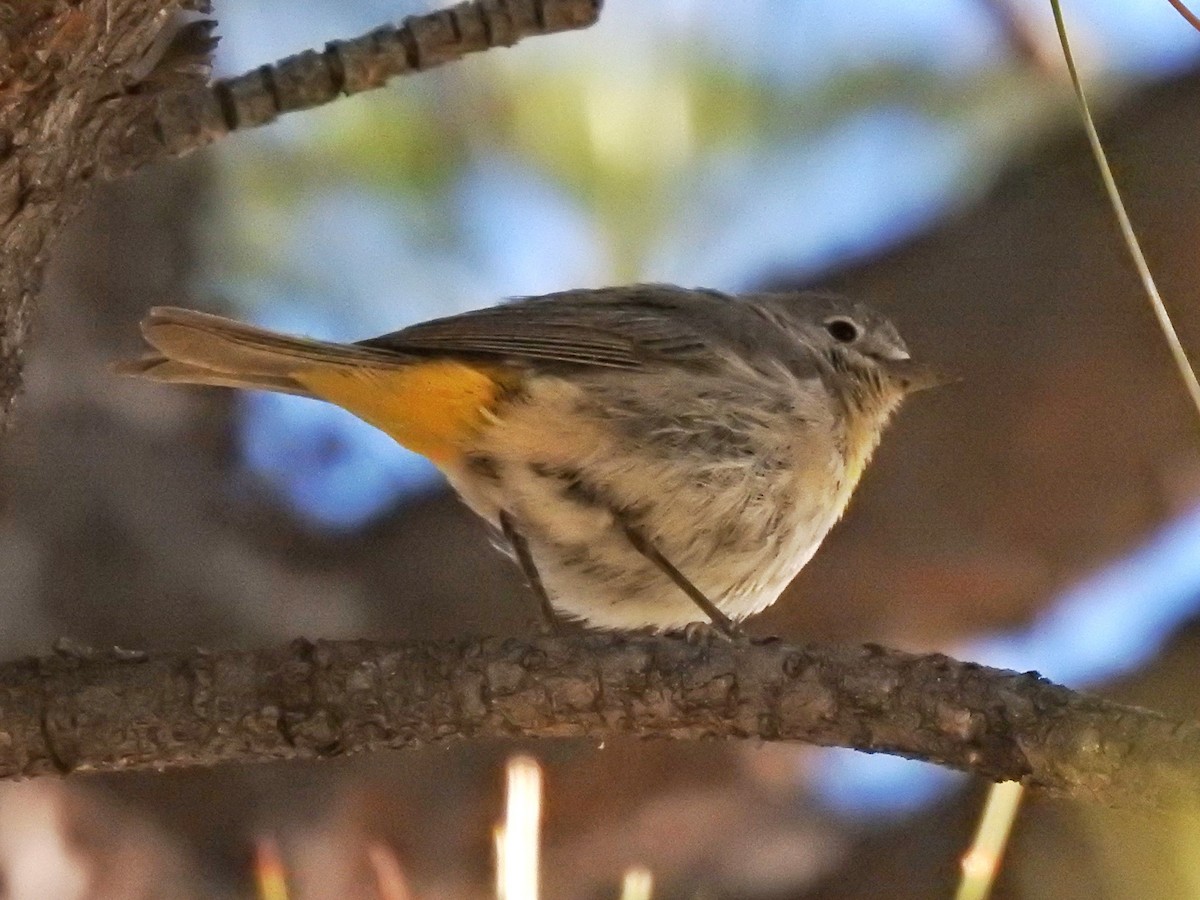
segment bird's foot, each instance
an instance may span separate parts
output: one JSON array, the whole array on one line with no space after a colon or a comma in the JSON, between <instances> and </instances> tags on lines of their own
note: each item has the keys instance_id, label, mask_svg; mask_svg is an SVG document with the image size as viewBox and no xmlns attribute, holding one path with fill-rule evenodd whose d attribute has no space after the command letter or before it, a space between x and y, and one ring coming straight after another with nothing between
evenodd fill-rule
<instances>
[{"instance_id":1,"label":"bird's foot","mask_svg":"<svg viewBox=\"0 0 1200 900\"><path fill-rule=\"evenodd\" d=\"M739 646L746 644L749 640L745 632L737 626L728 626L711 622L693 622L685 626L682 633L685 641L691 646L708 647L719 641Z\"/></svg>"}]
</instances>

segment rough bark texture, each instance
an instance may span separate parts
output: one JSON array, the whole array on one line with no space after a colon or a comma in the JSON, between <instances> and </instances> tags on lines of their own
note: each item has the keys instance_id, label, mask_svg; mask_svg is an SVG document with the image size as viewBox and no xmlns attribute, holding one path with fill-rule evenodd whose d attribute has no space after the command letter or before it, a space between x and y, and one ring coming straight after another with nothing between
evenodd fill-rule
<instances>
[{"instance_id":1,"label":"rough bark texture","mask_svg":"<svg viewBox=\"0 0 1200 900\"><path fill-rule=\"evenodd\" d=\"M531 640L493 639L387 645L368 642L297 642L273 651L211 653L199 651L158 656L68 653L0 666L0 778L86 770L167 769L227 762L320 757L478 737L606 737L625 735L682 739L747 738L846 746L913 757L1001 780L1018 780L1053 794L1117 804L1167 804L1196 796L1200 781L1200 726L1067 690L1038 677L962 663L941 655L917 656L876 647L800 648L773 641L744 646L695 647L679 640L590 636Z\"/></svg>"},{"instance_id":2,"label":"rough bark texture","mask_svg":"<svg viewBox=\"0 0 1200 900\"><path fill-rule=\"evenodd\" d=\"M0 250L6 263L0 271L0 428L6 424L20 383L22 354L34 297L40 287L47 248L59 226L77 210L86 183L94 177L117 178L159 159L189 153L236 129L266 124L284 112L307 108L383 84L393 76L432 68L461 58L464 54L515 43L521 37L589 26L598 16L600 0L480 0L409 20L400 27L385 26L352 41L331 41L322 52L310 51L209 86L212 21L183 22L182 13L209 9L205 0L26 0L0 14Z\"/></svg>"},{"instance_id":3,"label":"rough bark texture","mask_svg":"<svg viewBox=\"0 0 1200 900\"><path fill-rule=\"evenodd\" d=\"M172 66L183 58L163 53L176 29L176 13L199 7L199 3L175 0L28 0L8 6L0 24L0 250L5 263L0 269L0 424L5 424L20 382L22 348L29 324L33 298L40 286L48 244L60 225L78 209L84 183L98 171L110 166L111 135L137 119L154 104L156 95L202 84L207 74L194 57L178 69Z\"/></svg>"},{"instance_id":4,"label":"rough bark texture","mask_svg":"<svg viewBox=\"0 0 1200 900\"><path fill-rule=\"evenodd\" d=\"M424 71L456 61L465 55L514 44L524 38L591 26L598 18L602 0L474 0L428 14L409 17L397 26L384 25L354 39L329 41L322 50L309 50L259 67L240 76L184 92L167 92L121 135L120 153L113 154L109 177L117 177L160 158L190 153L233 131L269 124L282 114L314 107L351 95L384 86L393 77Z\"/></svg>"}]
</instances>

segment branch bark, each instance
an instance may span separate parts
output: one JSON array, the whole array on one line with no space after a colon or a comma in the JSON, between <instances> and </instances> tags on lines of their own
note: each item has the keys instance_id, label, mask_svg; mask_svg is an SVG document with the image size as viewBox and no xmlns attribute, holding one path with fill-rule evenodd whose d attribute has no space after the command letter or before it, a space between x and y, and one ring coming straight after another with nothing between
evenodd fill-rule
<instances>
[{"instance_id":1,"label":"branch bark","mask_svg":"<svg viewBox=\"0 0 1200 900\"><path fill-rule=\"evenodd\" d=\"M939 655L917 656L877 647L794 647L775 641L698 648L674 639L589 635L569 638L465 640L439 643L297 642L263 652L185 652L151 657L125 653L65 653L0 665L0 778L80 771L159 770L223 763L321 757L477 737L610 737L618 734L681 739L740 738L844 746L925 760L997 780L1017 780L1051 794L1119 805L1167 805L1200 798L1200 723L1174 721L1155 713L1071 691L1036 676L992 669Z\"/></svg>"},{"instance_id":2,"label":"branch bark","mask_svg":"<svg viewBox=\"0 0 1200 900\"><path fill-rule=\"evenodd\" d=\"M5 261L0 268L0 426L6 424L20 381L23 348L50 241L63 221L74 213L83 196L83 184L97 172L98 148L108 143L101 137L120 123L136 119L157 91L181 90L203 82L207 73L163 68L152 90L139 90L169 34L176 14L199 7L201 0L83 0L68 4L45 0L28 0L4 5L5 13L0 19L0 256Z\"/></svg>"},{"instance_id":3,"label":"branch bark","mask_svg":"<svg viewBox=\"0 0 1200 900\"><path fill-rule=\"evenodd\" d=\"M166 92L118 136L104 177L116 178L157 159L190 153L232 132L268 124L284 113L308 109L384 85L393 77L424 71L462 59L467 54L513 45L523 38L588 27L597 21L603 0L472 0L432 13L406 18L399 26L384 25L354 39L329 41L321 51L309 50L257 68L241 75L188 91Z\"/></svg>"},{"instance_id":4,"label":"branch bark","mask_svg":"<svg viewBox=\"0 0 1200 900\"><path fill-rule=\"evenodd\" d=\"M398 27L384 26L354 40L329 42L323 51L309 51L215 84L209 84L212 21L185 21L184 13L208 12L208 0L25 0L0 6L0 243L0 430L6 425L20 384L23 347L48 248L60 225L76 211L92 178L116 179L154 161L191 152L237 129L266 124L284 112L311 107L384 84L389 78L453 62L468 53L514 44L523 37L589 26L598 18L600 0L478 0L407 20Z\"/></svg>"}]
</instances>

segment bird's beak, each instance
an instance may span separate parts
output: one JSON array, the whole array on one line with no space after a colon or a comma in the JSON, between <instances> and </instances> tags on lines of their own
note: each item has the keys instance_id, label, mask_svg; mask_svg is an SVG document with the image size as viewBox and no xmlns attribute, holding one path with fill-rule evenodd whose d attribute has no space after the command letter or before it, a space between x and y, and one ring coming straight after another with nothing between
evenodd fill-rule
<instances>
[{"instance_id":1,"label":"bird's beak","mask_svg":"<svg viewBox=\"0 0 1200 900\"><path fill-rule=\"evenodd\" d=\"M961 377L947 374L927 365L909 359L885 361L884 367L890 378L896 382L906 394L913 393L958 382Z\"/></svg>"}]
</instances>

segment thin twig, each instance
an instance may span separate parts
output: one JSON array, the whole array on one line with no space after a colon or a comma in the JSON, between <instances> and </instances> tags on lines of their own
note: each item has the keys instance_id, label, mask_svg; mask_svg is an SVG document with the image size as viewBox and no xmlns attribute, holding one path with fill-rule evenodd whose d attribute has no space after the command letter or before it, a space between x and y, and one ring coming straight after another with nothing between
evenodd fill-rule
<instances>
[{"instance_id":1,"label":"thin twig","mask_svg":"<svg viewBox=\"0 0 1200 900\"><path fill-rule=\"evenodd\" d=\"M1050 0L1062 48L1089 142L1126 245L1132 258L1175 363L1199 416L1200 412L1200 384L1177 334L1169 314L1159 293L1123 203L1098 135L1071 51L1059 0Z\"/></svg>"},{"instance_id":2,"label":"thin twig","mask_svg":"<svg viewBox=\"0 0 1200 900\"><path fill-rule=\"evenodd\" d=\"M1171 4L1180 14L1184 19L1196 29L1200 32L1200 19L1180 0L1168 0Z\"/></svg>"},{"instance_id":3,"label":"thin twig","mask_svg":"<svg viewBox=\"0 0 1200 900\"><path fill-rule=\"evenodd\" d=\"M989 15L1000 31L1007 45L1016 57L1044 76L1052 77L1058 74L1056 59L1052 59L1043 33L1035 25L1032 16L1024 9L1019 9L1012 0L977 0L980 7Z\"/></svg>"}]
</instances>

